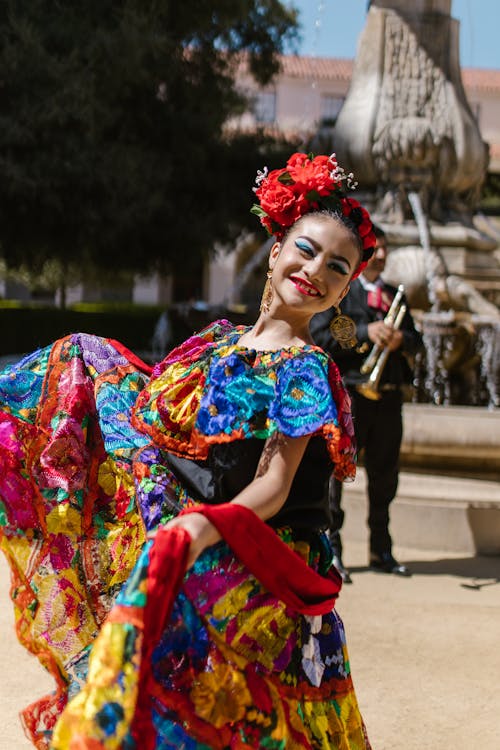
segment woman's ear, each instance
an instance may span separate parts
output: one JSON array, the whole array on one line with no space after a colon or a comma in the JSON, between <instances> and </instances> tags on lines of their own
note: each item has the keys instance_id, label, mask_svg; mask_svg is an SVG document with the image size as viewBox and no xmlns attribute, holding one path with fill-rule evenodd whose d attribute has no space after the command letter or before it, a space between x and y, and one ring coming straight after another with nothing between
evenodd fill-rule
<instances>
[{"instance_id":1,"label":"woman's ear","mask_svg":"<svg viewBox=\"0 0 500 750\"><path fill-rule=\"evenodd\" d=\"M281 248L281 243L279 242L275 242L272 247L270 251L269 260L269 268L272 269L280 252Z\"/></svg>"}]
</instances>

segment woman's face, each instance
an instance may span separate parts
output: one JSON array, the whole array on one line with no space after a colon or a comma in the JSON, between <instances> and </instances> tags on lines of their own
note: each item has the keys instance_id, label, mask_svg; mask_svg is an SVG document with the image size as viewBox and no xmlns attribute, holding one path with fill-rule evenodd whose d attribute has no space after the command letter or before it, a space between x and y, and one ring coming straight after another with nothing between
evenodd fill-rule
<instances>
[{"instance_id":1,"label":"woman's face","mask_svg":"<svg viewBox=\"0 0 500 750\"><path fill-rule=\"evenodd\" d=\"M348 229L340 222L329 216L305 215L290 231L282 244L276 243L271 250L269 265L273 272L272 276L274 296L271 307L286 305L298 311L313 315L338 304L348 291L351 277L360 261L360 251Z\"/></svg>"}]
</instances>

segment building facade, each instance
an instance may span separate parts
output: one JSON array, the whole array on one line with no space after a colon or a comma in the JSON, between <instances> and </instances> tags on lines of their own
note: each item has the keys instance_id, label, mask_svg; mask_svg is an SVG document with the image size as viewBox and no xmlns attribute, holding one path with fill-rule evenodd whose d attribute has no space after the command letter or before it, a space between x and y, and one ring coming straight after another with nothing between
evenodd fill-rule
<instances>
[{"instance_id":1,"label":"building facade","mask_svg":"<svg viewBox=\"0 0 500 750\"><path fill-rule=\"evenodd\" d=\"M281 57L281 71L267 87L259 88L245 69L241 69L238 79L240 88L250 102L249 111L228 123L231 128L246 130L264 126L273 131L287 134L297 143L309 144L312 138L324 129L332 129L349 89L354 63L351 59L294 56ZM465 68L461 70L464 88L471 110L477 121L483 139L489 146L489 172L500 176L500 70L490 70ZM206 270L207 282L205 286L210 304L221 303L221 290L226 289L225 299L231 301L231 290L239 287L235 281L241 272L237 251L210 262ZM216 287L211 282L211 278L217 278L217 295L212 294ZM500 234L500 223L492 228Z\"/></svg>"},{"instance_id":2,"label":"building facade","mask_svg":"<svg viewBox=\"0 0 500 750\"><path fill-rule=\"evenodd\" d=\"M301 136L307 141L319 128L333 126L348 92L353 69L353 59L294 56L290 55L281 57L281 71L267 88L259 88L243 68L238 79L240 88L246 94L251 104L250 111L231 122L231 126L246 129L264 125L289 134ZM500 174L500 70L462 68L462 79L467 98L478 123L483 139L490 145L490 171Z\"/></svg>"}]
</instances>

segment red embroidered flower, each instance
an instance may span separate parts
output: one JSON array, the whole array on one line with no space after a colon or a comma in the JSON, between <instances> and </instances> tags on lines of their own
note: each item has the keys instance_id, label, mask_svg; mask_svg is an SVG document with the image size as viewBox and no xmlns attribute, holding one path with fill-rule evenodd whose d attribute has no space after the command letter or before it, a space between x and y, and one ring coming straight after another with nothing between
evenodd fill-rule
<instances>
[{"instance_id":1,"label":"red embroidered flower","mask_svg":"<svg viewBox=\"0 0 500 750\"><path fill-rule=\"evenodd\" d=\"M86 445L86 436L82 426L70 417L63 417L60 421L40 456L39 466L35 468L37 480L41 488L61 488L68 492L72 492L85 488L87 480L88 452Z\"/></svg>"}]
</instances>

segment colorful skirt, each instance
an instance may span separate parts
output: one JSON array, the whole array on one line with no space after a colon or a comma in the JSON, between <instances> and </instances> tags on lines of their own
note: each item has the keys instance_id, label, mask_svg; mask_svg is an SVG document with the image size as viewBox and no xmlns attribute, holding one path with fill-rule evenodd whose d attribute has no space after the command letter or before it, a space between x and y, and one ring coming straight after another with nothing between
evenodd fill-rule
<instances>
[{"instance_id":1,"label":"colorful skirt","mask_svg":"<svg viewBox=\"0 0 500 750\"><path fill-rule=\"evenodd\" d=\"M67 706L54 731L51 750L162 750L183 748L187 750L242 748L366 750L370 747L353 688L343 626L334 608L324 615L301 615L262 586L223 541L204 552L184 578L167 620L157 633L152 644L143 643L150 636L144 625L148 596L152 542L148 542L136 567L119 596L92 649L87 683ZM144 667L149 677L147 692L149 728L135 722ZM305 561L318 557L305 542L294 543L284 531L281 536ZM168 573L163 569L162 581L156 584L155 597L161 609L162 589L170 586Z\"/></svg>"},{"instance_id":2,"label":"colorful skirt","mask_svg":"<svg viewBox=\"0 0 500 750\"><path fill-rule=\"evenodd\" d=\"M271 588L224 541L205 551L186 575L181 575L167 615L161 616L164 595L172 595L172 580L180 572L175 556L157 569L151 567L157 544L146 540L147 532L168 521L174 507L189 508L195 502L165 467L164 453L131 427L130 411L148 376L132 358L111 342L79 334L65 339L0 374L0 546L10 563L17 634L22 644L37 657L55 679L55 691L23 711L25 730L38 750L162 750L169 748L333 748L337 750L367 750L369 745L353 689L342 623L333 607L309 615ZM282 529L280 539L312 568L318 570L319 550ZM265 549L270 570L277 564ZM146 715L144 734L137 719Z\"/></svg>"}]
</instances>

